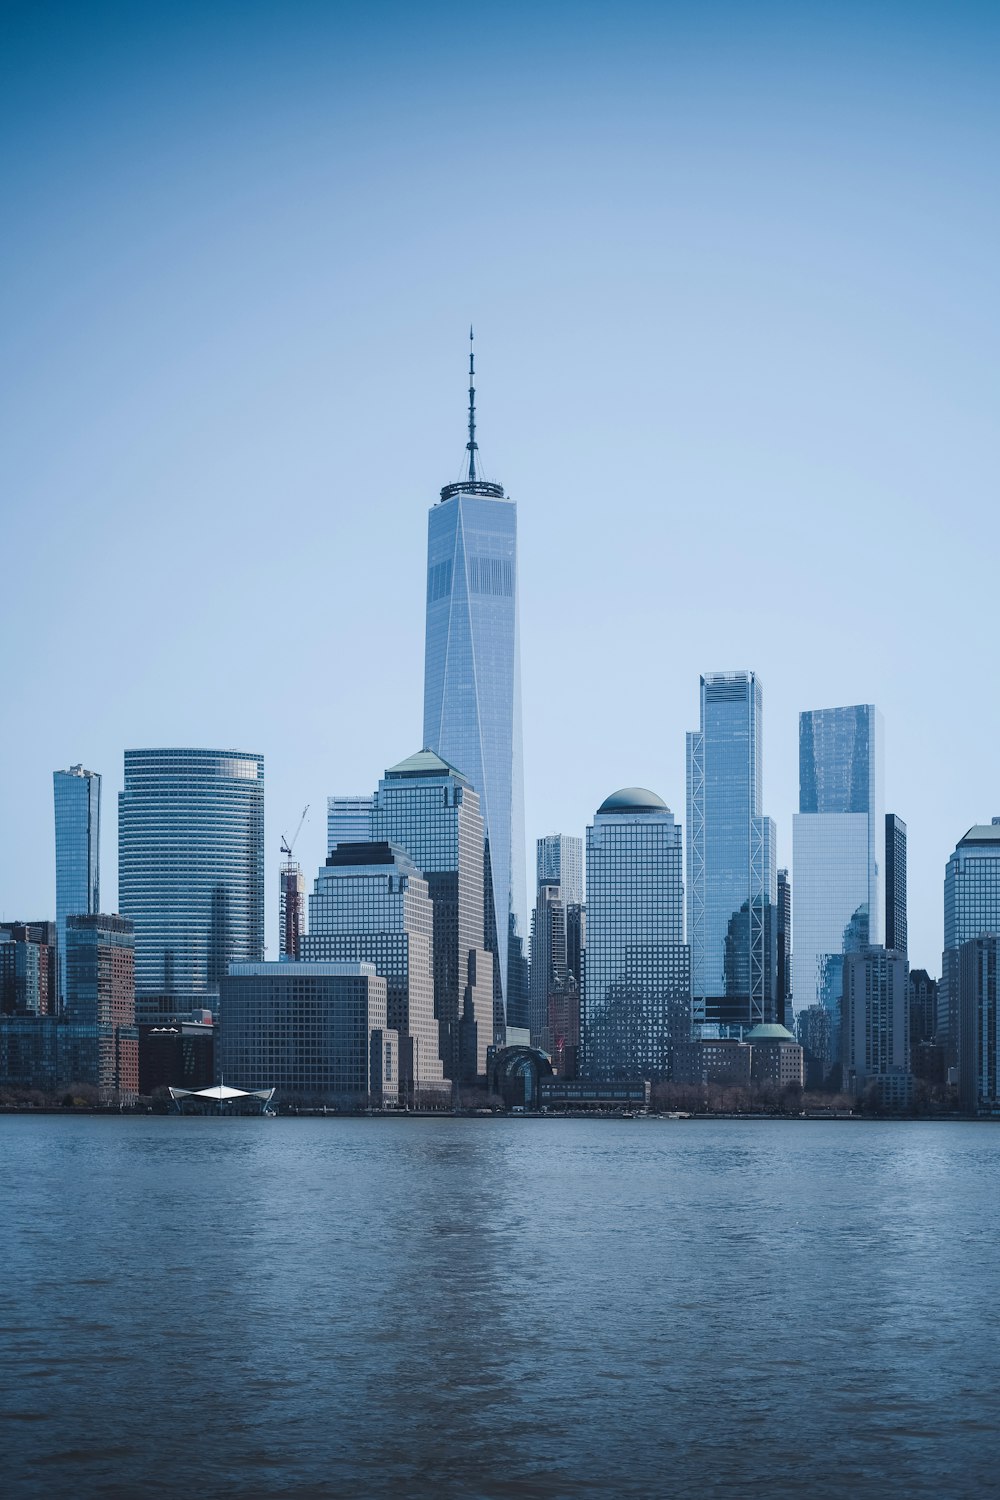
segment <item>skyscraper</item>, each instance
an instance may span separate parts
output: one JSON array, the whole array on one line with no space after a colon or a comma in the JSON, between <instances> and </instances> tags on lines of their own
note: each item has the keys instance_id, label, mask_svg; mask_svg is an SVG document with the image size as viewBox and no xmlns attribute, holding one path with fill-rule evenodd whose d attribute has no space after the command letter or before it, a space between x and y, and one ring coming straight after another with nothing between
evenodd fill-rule
<instances>
[{"instance_id":1,"label":"skyscraper","mask_svg":"<svg viewBox=\"0 0 1000 1500\"><path fill-rule=\"evenodd\" d=\"M532 914L529 1024L532 1045L550 1053L554 1050L549 1028L550 998L564 992L567 982L567 934L566 907L561 897L560 884L544 882L539 883L535 907Z\"/></svg>"},{"instance_id":2,"label":"skyscraper","mask_svg":"<svg viewBox=\"0 0 1000 1500\"><path fill-rule=\"evenodd\" d=\"M938 1040L945 1044L947 1066L958 1067L960 1047L959 976L959 949L967 942L982 935L1000 935L1000 818L994 818L991 825L974 825L959 841L946 866L944 886L944 948L938 994Z\"/></svg>"},{"instance_id":3,"label":"skyscraper","mask_svg":"<svg viewBox=\"0 0 1000 1500\"><path fill-rule=\"evenodd\" d=\"M214 1008L229 961L260 962L264 944L264 763L261 755L235 750L153 749L125 751L125 789L119 796L119 905L135 925L136 1015L140 1024L199 1008Z\"/></svg>"},{"instance_id":4,"label":"skyscraper","mask_svg":"<svg viewBox=\"0 0 1000 1500\"><path fill-rule=\"evenodd\" d=\"M456 1081L485 1072L486 1050L493 1036L493 960L485 945L484 873L485 841L479 797L467 778L432 751L422 750L386 770L375 797L371 820L372 836L404 847L426 880L433 910L434 958L434 1011L440 1030L440 1052L447 1077Z\"/></svg>"},{"instance_id":5,"label":"skyscraper","mask_svg":"<svg viewBox=\"0 0 1000 1500\"><path fill-rule=\"evenodd\" d=\"M508 998L520 989L526 916L525 857L517 564L517 511L500 484L483 479L478 469L473 358L470 353L468 466L466 477L442 488L439 502L430 510L428 533L423 744L461 772L479 793L487 835L486 868L487 946L497 957L494 980L494 1030L502 1038Z\"/></svg>"},{"instance_id":6,"label":"skyscraper","mask_svg":"<svg viewBox=\"0 0 1000 1500\"><path fill-rule=\"evenodd\" d=\"M792 1025L791 982L791 969L792 893L787 869L779 869L777 873L777 952L776 985L777 1019L781 1025L788 1027Z\"/></svg>"},{"instance_id":7,"label":"skyscraper","mask_svg":"<svg viewBox=\"0 0 1000 1500\"><path fill-rule=\"evenodd\" d=\"M902 1108L909 1102L912 1086L910 1061L909 996L907 960L903 954L875 945L844 954L841 1032L841 1052L845 1086L861 1097L869 1086L875 1087L882 1105Z\"/></svg>"},{"instance_id":8,"label":"skyscraper","mask_svg":"<svg viewBox=\"0 0 1000 1500\"><path fill-rule=\"evenodd\" d=\"M687 735L688 873L688 923L695 1022L742 1028L775 1020L776 1006L777 931L775 906L777 897L775 824L762 814L762 687L754 672L707 673L700 678L700 729Z\"/></svg>"},{"instance_id":9,"label":"skyscraper","mask_svg":"<svg viewBox=\"0 0 1000 1500\"><path fill-rule=\"evenodd\" d=\"M332 795L327 798L327 850L328 854L339 842L363 842L371 837L371 813L375 802L372 794L356 795Z\"/></svg>"},{"instance_id":10,"label":"skyscraper","mask_svg":"<svg viewBox=\"0 0 1000 1500\"><path fill-rule=\"evenodd\" d=\"M643 788L626 788L605 799L587 830L587 950L581 1022L582 1067L587 1076L663 1078L669 1074L673 1044L689 1040L691 1023L690 952L684 941L684 901L681 830L662 798Z\"/></svg>"},{"instance_id":11,"label":"skyscraper","mask_svg":"<svg viewBox=\"0 0 1000 1500\"><path fill-rule=\"evenodd\" d=\"M886 813L885 821L885 947L907 954L908 949L907 910L907 830L905 822L895 814Z\"/></svg>"},{"instance_id":12,"label":"skyscraper","mask_svg":"<svg viewBox=\"0 0 1000 1500\"><path fill-rule=\"evenodd\" d=\"M306 930L306 893L305 882L300 863L289 856L282 862L279 872L279 954L281 959L297 959L300 955L301 940Z\"/></svg>"},{"instance_id":13,"label":"skyscraper","mask_svg":"<svg viewBox=\"0 0 1000 1500\"><path fill-rule=\"evenodd\" d=\"M53 772L56 866L56 913L60 994L65 995L66 975L66 920L69 915L95 914L100 910L99 864L100 840L101 776L78 764L66 770Z\"/></svg>"},{"instance_id":14,"label":"skyscraper","mask_svg":"<svg viewBox=\"0 0 1000 1500\"><path fill-rule=\"evenodd\" d=\"M560 886L560 898L566 906L583 903L583 840L576 836L554 833L538 838L536 846L536 872L537 884L554 884Z\"/></svg>"},{"instance_id":15,"label":"skyscraper","mask_svg":"<svg viewBox=\"0 0 1000 1500\"><path fill-rule=\"evenodd\" d=\"M357 844L339 842L318 874L309 903L309 932L300 941L303 960L320 963L356 961L371 963L387 983L387 1024L399 1037L399 1081L407 1098L425 1089L444 1090L439 1031L434 1015L433 938L433 913L426 880L404 849L386 841L371 840Z\"/></svg>"},{"instance_id":16,"label":"skyscraper","mask_svg":"<svg viewBox=\"0 0 1000 1500\"><path fill-rule=\"evenodd\" d=\"M831 1012L834 1056L840 1055L837 1034L843 985L843 955L881 940L881 867L885 828L883 796L883 734L881 713L871 704L801 712L799 723L800 810L793 820L793 864L795 903L792 967L792 994L797 1010L820 1002Z\"/></svg>"},{"instance_id":17,"label":"skyscraper","mask_svg":"<svg viewBox=\"0 0 1000 1500\"><path fill-rule=\"evenodd\" d=\"M119 916L97 913L67 917L65 1017L73 1056L67 1072L75 1079L93 1084L100 1090L102 1102L124 1102L138 1095L138 1034L135 1023L134 938L132 922Z\"/></svg>"},{"instance_id":18,"label":"skyscraper","mask_svg":"<svg viewBox=\"0 0 1000 1500\"><path fill-rule=\"evenodd\" d=\"M959 1028L959 1096L962 1109L969 1113L1000 1114L1000 935L984 933L961 944L958 955L957 974Z\"/></svg>"}]
</instances>

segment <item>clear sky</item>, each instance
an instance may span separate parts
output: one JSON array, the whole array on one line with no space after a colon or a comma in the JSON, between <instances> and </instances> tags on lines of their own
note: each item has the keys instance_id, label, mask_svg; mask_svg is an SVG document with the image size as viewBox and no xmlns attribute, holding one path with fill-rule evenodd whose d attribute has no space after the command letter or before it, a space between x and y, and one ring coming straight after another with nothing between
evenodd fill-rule
<instances>
[{"instance_id":1,"label":"clear sky","mask_svg":"<svg viewBox=\"0 0 1000 1500\"><path fill-rule=\"evenodd\" d=\"M297 850L309 877L323 857L326 794L372 790L383 768L417 748L421 737L426 510L458 472L463 451L468 324L477 325L481 457L519 504L527 833L582 832L598 803L619 785L649 785L684 819L684 731L697 725L699 672L752 666L765 684L765 810L778 820L779 863L790 863L799 709L875 701L886 715L887 805L909 824L911 961L939 972L943 862L965 828L998 812L997 523L1000 6L965 3L462 3L30 3L0 7L2 638L5 658L0 806L0 915L54 916L51 770L79 761L104 773L103 906L116 902L116 803L126 746L233 746L266 754L269 954L275 956L279 836L312 804Z\"/></svg>"}]
</instances>

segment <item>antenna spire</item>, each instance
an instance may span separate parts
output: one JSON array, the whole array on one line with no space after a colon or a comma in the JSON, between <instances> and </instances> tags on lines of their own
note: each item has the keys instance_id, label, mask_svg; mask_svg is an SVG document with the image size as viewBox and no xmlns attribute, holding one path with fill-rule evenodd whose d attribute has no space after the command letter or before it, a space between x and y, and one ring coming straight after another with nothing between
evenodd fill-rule
<instances>
[{"instance_id":1,"label":"antenna spire","mask_svg":"<svg viewBox=\"0 0 1000 1500\"><path fill-rule=\"evenodd\" d=\"M474 375L474 337L473 328L470 323L469 402L469 414L468 421L469 439L467 446L469 458L468 480L476 482L476 455L478 448L475 438L475 398Z\"/></svg>"}]
</instances>

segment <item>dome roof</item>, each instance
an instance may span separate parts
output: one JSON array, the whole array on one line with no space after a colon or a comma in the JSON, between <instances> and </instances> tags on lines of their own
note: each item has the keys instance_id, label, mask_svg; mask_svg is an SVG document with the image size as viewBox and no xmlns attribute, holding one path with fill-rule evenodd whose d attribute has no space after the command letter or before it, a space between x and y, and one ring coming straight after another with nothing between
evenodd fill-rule
<instances>
[{"instance_id":1,"label":"dome roof","mask_svg":"<svg viewBox=\"0 0 1000 1500\"><path fill-rule=\"evenodd\" d=\"M598 813L638 813L658 811L670 812L665 802L655 793L643 788L629 787L617 791L606 799L598 809Z\"/></svg>"},{"instance_id":2,"label":"dome roof","mask_svg":"<svg viewBox=\"0 0 1000 1500\"><path fill-rule=\"evenodd\" d=\"M744 1041L762 1043L768 1041L795 1041L794 1035L783 1025L775 1023L760 1023L752 1028L744 1037Z\"/></svg>"}]
</instances>

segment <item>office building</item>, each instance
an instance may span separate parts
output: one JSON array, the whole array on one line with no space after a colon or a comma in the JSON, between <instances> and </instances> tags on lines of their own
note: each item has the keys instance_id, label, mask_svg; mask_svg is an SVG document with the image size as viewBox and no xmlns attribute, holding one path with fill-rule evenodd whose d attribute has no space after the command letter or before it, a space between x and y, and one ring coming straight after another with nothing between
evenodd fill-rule
<instances>
[{"instance_id":1,"label":"office building","mask_svg":"<svg viewBox=\"0 0 1000 1500\"><path fill-rule=\"evenodd\" d=\"M555 833L538 838L536 846L536 885L557 885L560 889L560 897L566 907L583 903L583 840L578 837Z\"/></svg>"},{"instance_id":2,"label":"office building","mask_svg":"<svg viewBox=\"0 0 1000 1500\"><path fill-rule=\"evenodd\" d=\"M309 932L302 937L302 959L307 962L370 962L387 983L387 1025L399 1038L398 1076L407 1099L428 1091L447 1091L441 1057L439 1028L434 1016L433 912L426 880L404 849L385 841L377 840L356 844L338 843L317 875L310 901Z\"/></svg>"},{"instance_id":3,"label":"office building","mask_svg":"<svg viewBox=\"0 0 1000 1500\"><path fill-rule=\"evenodd\" d=\"M261 755L236 750L152 749L125 751L125 789L119 796L119 901L121 912L135 924L136 1019L150 1025L204 1006L213 1010L228 963L261 960L264 946L264 763Z\"/></svg>"},{"instance_id":4,"label":"office building","mask_svg":"<svg viewBox=\"0 0 1000 1500\"><path fill-rule=\"evenodd\" d=\"M887 813L885 819L885 947L907 954L908 949L907 912L907 830L905 822L895 814Z\"/></svg>"},{"instance_id":5,"label":"office building","mask_svg":"<svg viewBox=\"0 0 1000 1500\"><path fill-rule=\"evenodd\" d=\"M841 1040L844 1086L860 1098L873 1088L882 1107L903 1108L910 1102L913 1084L910 1053L908 972L905 955L877 945L844 954Z\"/></svg>"},{"instance_id":6,"label":"office building","mask_svg":"<svg viewBox=\"0 0 1000 1500\"><path fill-rule=\"evenodd\" d=\"M805 1087L812 1089L820 1089L828 1079L835 1064L839 1067L839 1059L833 1048L833 1020L831 1011L821 1004L817 1003L797 1011L796 1016L796 1034L804 1053L805 1077Z\"/></svg>"},{"instance_id":7,"label":"office building","mask_svg":"<svg viewBox=\"0 0 1000 1500\"><path fill-rule=\"evenodd\" d=\"M247 1090L275 1088L279 1100L353 1110L367 1106L390 1108L398 1103L398 1037L387 1023L387 982L369 962L289 962L233 963L221 986L221 1007L217 1041L220 1075Z\"/></svg>"},{"instance_id":8,"label":"office building","mask_svg":"<svg viewBox=\"0 0 1000 1500\"><path fill-rule=\"evenodd\" d=\"M746 1040L751 1050L751 1079L755 1084L780 1091L792 1086L803 1088L805 1081L804 1050L783 1024L761 1024L746 1033Z\"/></svg>"},{"instance_id":9,"label":"office building","mask_svg":"<svg viewBox=\"0 0 1000 1500\"><path fill-rule=\"evenodd\" d=\"M688 882L688 938L691 950L692 991L696 1024L737 1029L775 1020L776 1008L777 932L777 878L774 822L762 814L762 687L753 672L707 673L700 678L700 728L687 736Z\"/></svg>"},{"instance_id":10,"label":"office building","mask_svg":"<svg viewBox=\"0 0 1000 1500\"><path fill-rule=\"evenodd\" d=\"M169 1021L160 1026L144 1026L139 1029L139 1091L142 1096L151 1096L159 1089L180 1088L196 1091L211 1086L215 1081L215 1027L211 1011L197 1013L190 1019Z\"/></svg>"},{"instance_id":11,"label":"office building","mask_svg":"<svg viewBox=\"0 0 1000 1500\"><path fill-rule=\"evenodd\" d=\"M881 880L885 823L883 805L883 734L881 713L871 704L802 712L799 717L799 813L793 818L793 863L795 902L792 960L792 994L796 1010L820 1003L830 1011L835 1055L839 1054L838 1032L843 984L843 954L881 942Z\"/></svg>"},{"instance_id":12,"label":"office building","mask_svg":"<svg viewBox=\"0 0 1000 1500\"><path fill-rule=\"evenodd\" d=\"M59 993L64 996L66 979L65 950L66 920L69 915L92 914L100 911L99 859L100 849L101 776L79 764L53 773L56 871L56 918L59 959Z\"/></svg>"},{"instance_id":13,"label":"office building","mask_svg":"<svg viewBox=\"0 0 1000 1500\"><path fill-rule=\"evenodd\" d=\"M32 1016L55 1015L57 1011L58 967L57 926L51 921L27 922L12 922L0 924L0 1015Z\"/></svg>"},{"instance_id":14,"label":"office building","mask_svg":"<svg viewBox=\"0 0 1000 1500\"><path fill-rule=\"evenodd\" d=\"M1000 934L1000 818L993 818L991 825L975 825L960 839L946 866L944 886L944 947L938 993L938 1017L937 1040L944 1045L946 1067L958 1068L960 1051L959 968L959 951L963 944L979 936Z\"/></svg>"},{"instance_id":15,"label":"office building","mask_svg":"<svg viewBox=\"0 0 1000 1500\"><path fill-rule=\"evenodd\" d=\"M971 1114L1000 1115L1000 992L998 988L998 966L1000 962L1000 935L990 934L971 939L961 944L958 955L959 1077L959 1099L962 1110Z\"/></svg>"},{"instance_id":16,"label":"office building","mask_svg":"<svg viewBox=\"0 0 1000 1500\"><path fill-rule=\"evenodd\" d=\"M566 990L568 978L567 957L567 916L560 885L542 881L538 887L536 903L532 915L531 944L529 1027L533 1046L551 1054L553 1045L549 1030L550 999Z\"/></svg>"},{"instance_id":17,"label":"office building","mask_svg":"<svg viewBox=\"0 0 1000 1500\"><path fill-rule=\"evenodd\" d=\"M915 1056L917 1048L935 1041L937 1033L938 1003L938 983L923 969L910 970L909 981L910 1028L911 1050Z\"/></svg>"},{"instance_id":18,"label":"office building","mask_svg":"<svg viewBox=\"0 0 1000 1500\"><path fill-rule=\"evenodd\" d=\"M68 1077L97 1086L102 1103L128 1103L134 1101L139 1089L138 1036L135 1020L134 937L132 922L116 914L68 915L66 927L66 971L65 1016L68 1025L65 1042L74 1048L72 1059L64 1068Z\"/></svg>"},{"instance_id":19,"label":"office building","mask_svg":"<svg viewBox=\"0 0 1000 1500\"><path fill-rule=\"evenodd\" d=\"M787 869L778 869L777 876L776 932L776 1005L778 1024L789 1028L793 1023L791 984L791 944L792 922L791 886Z\"/></svg>"},{"instance_id":20,"label":"office building","mask_svg":"<svg viewBox=\"0 0 1000 1500\"><path fill-rule=\"evenodd\" d=\"M587 924L586 919L586 905L573 903L568 906L566 915L567 937L567 971L575 979L578 986L582 987L585 960Z\"/></svg>"},{"instance_id":21,"label":"office building","mask_svg":"<svg viewBox=\"0 0 1000 1500\"><path fill-rule=\"evenodd\" d=\"M668 807L657 794L641 788L625 788L604 800L586 834L587 948L581 1020L581 1067L589 1078L644 1077L653 1079L669 1077L672 1045L689 1039L691 1022L690 953L684 941L684 896L681 831Z\"/></svg>"},{"instance_id":22,"label":"office building","mask_svg":"<svg viewBox=\"0 0 1000 1500\"><path fill-rule=\"evenodd\" d=\"M404 848L426 881L433 911L434 1011L440 1033L439 1050L447 1079L467 1082L486 1073L486 1050L493 1041L493 955L487 951L484 891L485 834L479 796L467 778L436 753L423 749L386 770L376 793L371 823L373 836Z\"/></svg>"},{"instance_id":23,"label":"office building","mask_svg":"<svg viewBox=\"0 0 1000 1500\"><path fill-rule=\"evenodd\" d=\"M674 1048L672 1081L678 1084L692 1086L719 1085L723 1087L745 1087L750 1083L752 1051L749 1043L732 1038L707 1037L676 1044Z\"/></svg>"},{"instance_id":24,"label":"office building","mask_svg":"<svg viewBox=\"0 0 1000 1500\"><path fill-rule=\"evenodd\" d=\"M429 511L423 744L461 772L479 794L486 831L486 947L497 956L494 977L494 1030L498 1041L503 1039L508 999L521 1009L527 912L519 646L516 506L500 484L482 478L475 432L475 396L470 355L468 464L465 477L442 488L439 502Z\"/></svg>"},{"instance_id":25,"label":"office building","mask_svg":"<svg viewBox=\"0 0 1000 1500\"><path fill-rule=\"evenodd\" d=\"M371 815L374 804L373 794L356 795L335 795L327 797L327 852L331 851L340 842L350 843L365 842L371 837Z\"/></svg>"}]
</instances>

